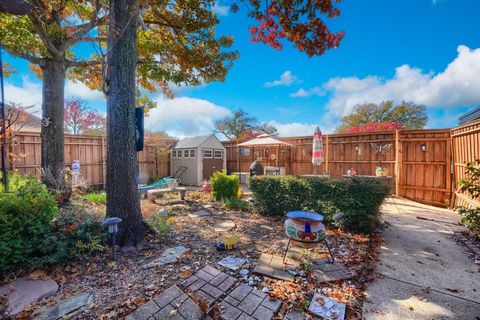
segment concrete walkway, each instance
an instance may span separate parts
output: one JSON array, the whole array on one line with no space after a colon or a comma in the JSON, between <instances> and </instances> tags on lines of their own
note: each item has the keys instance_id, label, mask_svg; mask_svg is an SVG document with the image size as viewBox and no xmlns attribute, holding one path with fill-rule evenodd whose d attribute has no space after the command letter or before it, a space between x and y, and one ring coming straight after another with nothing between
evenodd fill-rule
<instances>
[{"instance_id":1,"label":"concrete walkway","mask_svg":"<svg viewBox=\"0 0 480 320\"><path fill-rule=\"evenodd\" d=\"M380 261L376 269L376 279L368 287L363 309L363 319L373 320L414 319L466 319L473 320L480 319L480 274L477 266L466 255L465 248L454 241L452 236L454 231L462 229L457 224L459 216L449 211L398 198L389 198L383 207L384 217L391 225L384 233L386 242L380 249ZM416 218L418 217L437 220L433 221Z\"/></svg>"}]
</instances>

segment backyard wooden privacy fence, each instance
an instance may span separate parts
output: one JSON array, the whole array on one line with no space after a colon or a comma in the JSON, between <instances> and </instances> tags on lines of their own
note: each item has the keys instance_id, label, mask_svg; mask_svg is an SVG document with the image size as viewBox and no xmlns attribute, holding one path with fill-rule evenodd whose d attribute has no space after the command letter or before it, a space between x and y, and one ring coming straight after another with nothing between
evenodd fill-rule
<instances>
[{"instance_id":1,"label":"backyard wooden privacy fence","mask_svg":"<svg viewBox=\"0 0 480 320\"><path fill-rule=\"evenodd\" d=\"M468 124L452 129L452 139L453 151L454 165L453 167L454 181L457 181L466 177L465 172L466 163L480 158L480 121ZM466 194L459 192L459 186L458 183L454 186L454 201L455 205L469 207L480 207L480 198L473 199Z\"/></svg>"},{"instance_id":2,"label":"backyard wooden privacy fence","mask_svg":"<svg viewBox=\"0 0 480 320\"><path fill-rule=\"evenodd\" d=\"M394 194L429 204L442 206L450 202L452 186L451 167L451 148L450 129L443 130L401 130L393 132L379 132L325 135L323 141L325 161L317 169L317 174L327 173L333 178L338 179L345 174L349 167L353 167L360 175L375 175L376 167L381 165L387 168L387 174L393 177L394 184L393 188ZM264 166L278 166L286 168L286 173L292 175L299 175L312 174L314 170L311 160L312 136L279 139L283 141L289 143L291 147L275 146L250 148L249 152L241 151L235 142L224 143L227 149L227 168L232 171L249 171L249 164L259 157ZM380 145L390 144L392 146L385 155L373 152L372 143ZM275 157L269 156L275 153Z\"/></svg>"},{"instance_id":3,"label":"backyard wooden privacy fence","mask_svg":"<svg viewBox=\"0 0 480 320\"><path fill-rule=\"evenodd\" d=\"M444 207L449 201L451 205L480 206L480 199L471 199L465 194L459 192L458 180L465 177L465 163L480 158L480 120L453 129L433 130L401 130L393 132L380 132L325 135L323 140L325 157L325 161L317 170L318 174L328 172L332 178L341 178L351 166L361 175L374 175L376 167L381 165L387 168L388 174L394 178L394 194L425 203ZM267 151L262 147L250 148L249 152L242 152L241 156L236 142L225 142L227 161L227 168L231 171L239 171L248 172L251 161L262 156L263 165L286 167L287 174L296 175L312 174L314 169L311 163L312 136L301 137L279 138L292 145L290 147L270 146ZM65 136L65 161L68 166L75 160L80 160L83 175L90 184L99 187L105 186L106 155L106 138L70 135ZM175 141L166 140L158 145L146 145L145 150L139 153L140 182L145 182L169 175L169 148ZM17 144L13 151L19 156L15 163L16 169L23 174L39 174L40 166L40 134L23 132L17 134ZM382 145L391 144L390 150L384 155L373 153L371 143ZM271 158L272 154L279 155Z\"/></svg>"},{"instance_id":4,"label":"backyard wooden privacy fence","mask_svg":"<svg viewBox=\"0 0 480 320\"><path fill-rule=\"evenodd\" d=\"M107 149L106 140L104 137L69 135L65 135L65 163L68 168L74 160L80 160L82 176L89 185L99 188L104 186L106 182L106 161ZM165 140L157 145L146 145L143 151L138 153L139 167L139 181L143 183L169 175L169 147L175 142L172 140ZM16 139L17 142L13 149L16 160L13 164L14 168L21 174L32 174L40 176L41 154L41 139L39 133L19 132Z\"/></svg>"}]
</instances>

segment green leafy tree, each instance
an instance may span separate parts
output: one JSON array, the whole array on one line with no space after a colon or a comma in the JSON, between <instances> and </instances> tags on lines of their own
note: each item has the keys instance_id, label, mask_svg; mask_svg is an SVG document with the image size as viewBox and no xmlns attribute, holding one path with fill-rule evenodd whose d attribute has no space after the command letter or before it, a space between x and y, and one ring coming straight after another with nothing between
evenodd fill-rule
<instances>
[{"instance_id":1,"label":"green leafy tree","mask_svg":"<svg viewBox=\"0 0 480 320\"><path fill-rule=\"evenodd\" d=\"M420 129L425 126L428 118L426 114L425 106L421 105L417 105L411 102L403 102L396 106L395 107L393 101L386 101L378 104L370 103L356 105L352 113L342 118L338 131L343 132L348 129L372 123L376 123L395 122L401 124L403 129Z\"/></svg>"},{"instance_id":2,"label":"green leafy tree","mask_svg":"<svg viewBox=\"0 0 480 320\"><path fill-rule=\"evenodd\" d=\"M151 108L156 106L147 96L140 96L141 90L136 84L153 93L159 87L170 96L169 84L184 85L195 85L212 81L222 80L238 53L227 50L233 43L233 37L215 37L215 26L219 22L213 11L215 0L174 1L166 2L127 0L91 0L80 1L58 0L27 0L35 7L27 17L17 17L6 14L0 14L0 41L10 54L29 60L37 73L43 77L42 169L58 180L63 180L62 171L64 163L63 142L63 126L64 84L66 77L83 82L92 89L102 89L107 97L108 156L107 161L107 215L121 215L124 219L119 238L124 246L138 245L143 231L136 184L134 112L135 103ZM241 1L245 5L248 15L258 24L250 27L251 41L267 44L277 49L281 49L283 41L291 41L298 50L310 56L323 54L326 50L337 47L344 36L343 32L331 32L324 20L337 17L341 12L335 5L339 0L302 0L291 3L278 0L264 3L256 0ZM91 54L77 55L75 48L84 43L92 44ZM234 0L231 11L239 11L239 5Z\"/></svg>"},{"instance_id":3,"label":"green leafy tree","mask_svg":"<svg viewBox=\"0 0 480 320\"><path fill-rule=\"evenodd\" d=\"M64 97L64 84L66 78L85 83L89 88L107 91L109 86L107 79L109 71L106 67L105 58L115 43L106 50L106 36L109 30L108 2L104 0L72 1L59 0L26 0L35 8L26 16L16 16L5 13L0 14L0 43L11 55L29 60L32 68L43 80L42 115L43 115L41 160L43 170L59 181L63 179L62 171L64 164L64 119L63 115ZM197 85L204 82L223 80L238 53L226 50L233 44L233 38L229 36L216 37L214 28L219 21L212 11L214 0L197 0L199 1L156 2L151 5L147 2L141 7L137 0L128 16L136 31L139 24L143 27L139 29L136 40L138 55L137 84L152 93L160 88L169 94L168 85ZM156 105L145 96L141 96L138 86L135 90L137 102L150 108ZM86 43L92 46L82 46L82 54L78 55L75 49ZM116 37L121 38L125 31L115 29ZM90 47L90 53L84 50ZM139 9L142 13L140 20Z\"/></svg>"}]
</instances>

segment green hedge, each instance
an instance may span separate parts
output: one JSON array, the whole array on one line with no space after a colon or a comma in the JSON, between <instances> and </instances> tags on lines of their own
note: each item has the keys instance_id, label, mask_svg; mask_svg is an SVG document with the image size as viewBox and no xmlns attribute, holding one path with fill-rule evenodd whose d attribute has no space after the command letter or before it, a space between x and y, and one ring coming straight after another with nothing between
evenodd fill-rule
<instances>
[{"instance_id":1,"label":"green hedge","mask_svg":"<svg viewBox=\"0 0 480 320\"><path fill-rule=\"evenodd\" d=\"M237 197L239 191L240 185L238 178L238 176L234 175L228 175L224 169L223 171L218 171L213 174L210 181L212 185L212 197L217 201L221 201L225 199L229 199Z\"/></svg>"},{"instance_id":2,"label":"green hedge","mask_svg":"<svg viewBox=\"0 0 480 320\"><path fill-rule=\"evenodd\" d=\"M42 243L46 235L48 235L51 229L50 223L58 212L57 206L54 198L43 184L33 177L22 178L14 174L10 183L10 190L15 193L3 194L0 195L0 274L21 266L29 265L33 258L41 255Z\"/></svg>"},{"instance_id":3,"label":"green hedge","mask_svg":"<svg viewBox=\"0 0 480 320\"><path fill-rule=\"evenodd\" d=\"M374 179L356 178L345 180L335 180L327 178L307 178L263 176L250 179L250 189L253 193L254 205L261 214L283 216L289 211L296 210L304 210L318 212L325 216L326 221L335 223L349 230L363 232L372 232L380 224L380 206L390 190ZM343 212L345 217L340 221L333 221L333 216L339 212Z\"/></svg>"},{"instance_id":4,"label":"green hedge","mask_svg":"<svg viewBox=\"0 0 480 320\"><path fill-rule=\"evenodd\" d=\"M63 208L59 211L54 197L41 182L34 177L24 177L15 173L10 176L9 185L10 193L6 194L0 193L0 280L8 273L31 269L47 265L61 264L71 260L83 258L95 252L103 250L104 227L102 225L102 218L94 215L72 206Z\"/></svg>"}]
</instances>

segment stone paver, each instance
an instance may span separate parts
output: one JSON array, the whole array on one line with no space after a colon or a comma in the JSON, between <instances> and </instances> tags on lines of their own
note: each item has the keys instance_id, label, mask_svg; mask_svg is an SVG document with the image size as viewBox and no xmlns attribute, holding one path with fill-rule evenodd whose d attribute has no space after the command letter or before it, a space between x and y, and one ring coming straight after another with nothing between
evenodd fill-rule
<instances>
[{"instance_id":1,"label":"stone paver","mask_svg":"<svg viewBox=\"0 0 480 320\"><path fill-rule=\"evenodd\" d=\"M280 309L282 302L265 294L260 291L245 284L240 284L224 299L222 303L225 307L225 309L221 316L223 320L230 320L233 314L239 318L232 318L238 320L242 319L247 320L268 320L272 319L275 313Z\"/></svg>"},{"instance_id":2,"label":"stone paver","mask_svg":"<svg viewBox=\"0 0 480 320\"><path fill-rule=\"evenodd\" d=\"M205 210L200 210L192 213L188 213L188 217L192 218L193 219L206 216L209 216L211 213Z\"/></svg>"},{"instance_id":3,"label":"stone paver","mask_svg":"<svg viewBox=\"0 0 480 320\"><path fill-rule=\"evenodd\" d=\"M201 309L194 301L201 300L211 306L216 302L220 301L221 309L221 319L226 320L270 320L281 307L281 301L271 297L260 291L245 284L241 284L234 288L237 282L235 278L210 266L207 266L200 270L177 286L177 284L169 288L139 308L125 319L129 320L154 319L199 320L203 319L204 315Z\"/></svg>"},{"instance_id":4,"label":"stone paver","mask_svg":"<svg viewBox=\"0 0 480 320\"><path fill-rule=\"evenodd\" d=\"M7 297L6 311L7 315L14 316L21 312L25 307L40 300L48 297L56 293L59 287L54 280L30 280L26 277L22 277L4 286L0 287L0 296L6 295Z\"/></svg>"},{"instance_id":5,"label":"stone paver","mask_svg":"<svg viewBox=\"0 0 480 320\"><path fill-rule=\"evenodd\" d=\"M137 320L156 319L193 320L198 320L202 319L203 313L199 306L178 287L174 285L163 292L139 308L133 313L126 317L127 320Z\"/></svg>"},{"instance_id":6,"label":"stone paver","mask_svg":"<svg viewBox=\"0 0 480 320\"><path fill-rule=\"evenodd\" d=\"M229 231L235 227L235 223L231 220L226 220L213 226L213 230L216 232L225 232Z\"/></svg>"},{"instance_id":7,"label":"stone paver","mask_svg":"<svg viewBox=\"0 0 480 320\"><path fill-rule=\"evenodd\" d=\"M85 292L61 301L61 302L49 309L44 313L35 319L50 320L54 320L63 319L68 317L72 317L79 312L86 309L91 307L94 302L94 293Z\"/></svg>"},{"instance_id":8,"label":"stone paver","mask_svg":"<svg viewBox=\"0 0 480 320\"><path fill-rule=\"evenodd\" d=\"M293 259L288 259L287 264L283 264L283 257L281 256L267 254L263 253L260 258L256 266L253 271L254 273L266 276L272 278L288 281L294 281L294 276L290 274L287 270L290 268L294 268L299 267L300 263Z\"/></svg>"},{"instance_id":9,"label":"stone paver","mask_svg":"<svg viewBox=\"0 0 480 320\"><path fill-rule=\"evenodd\" d=\"M353 271L348 269L343 265L337 262L330 263L325 259L320 259L315 261L312 270L313 273L317 278L320 282L328 282L340 280L349 279L355 277L357 274Z\"/></svg>"}]
</instances>

